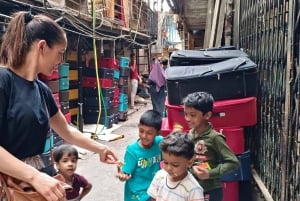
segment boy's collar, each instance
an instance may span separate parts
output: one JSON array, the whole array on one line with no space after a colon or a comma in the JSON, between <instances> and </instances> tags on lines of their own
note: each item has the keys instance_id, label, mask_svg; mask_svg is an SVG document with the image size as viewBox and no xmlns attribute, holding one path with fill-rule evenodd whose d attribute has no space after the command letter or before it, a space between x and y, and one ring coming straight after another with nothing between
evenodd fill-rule
<instances>
[{"instance_id":1,"label":"boy's collar","mask_svg":"<svg viewBox=\"0 0 300 201\"><path fill-rule=\"evenodd\" d=\"M208 121L208 125L205 130L201 133L197 133L197 132L194 128L192 131L193 137L195 138L209 134L213 128L213 125L209 122Z\"/></svg>"}]
</instances>

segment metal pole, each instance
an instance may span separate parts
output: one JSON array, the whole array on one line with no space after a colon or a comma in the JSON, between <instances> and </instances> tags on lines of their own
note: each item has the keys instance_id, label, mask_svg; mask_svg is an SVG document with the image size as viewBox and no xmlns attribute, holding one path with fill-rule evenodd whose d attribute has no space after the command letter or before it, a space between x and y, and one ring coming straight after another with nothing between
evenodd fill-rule
<instances>
[{"instance_id":1,"label":"metal pole","mask_svg":"<svg viewBox=\"0 0 300 201\"><path fill-rule=\"evenodd\" d=\"M291 84L293 60L293 44L294 22L294 0L290 0L289 2L288 13L288 23L287 44L287 59L286 74L285 85L286 89L285 94L285 103L283 135L283 140L281 150L282 148L282 162L283 162L281 178L281 200L286 200L286 195L287 189L286 184L288 183L287 172L287 157L288 159L287 153L289 133L290 127L289 123L291 118L291 110L290 112L291 106Z\"/></svg>"},{"instance_id":2,"label":"metal pole","mask_svg":"<svg viewBox=\"0 0 300 201\"><path fill-rule=\"evenodd\" d=\"M77 58L78 76L78 115L78 120L77 125L78 123L78 128L82 133L83 131L83 114L82 109L83 99L83 95L82 78L83 65L82 60L81 41L81 37L79 34L78 38L77 47Z\"/></svg>"},{"instance_id":3,"label":"metal pole","mask_svg":"<svg viewBox=\"0 0 300 201\"><path fill-rule=\"evenodd\" d=\"M82 109L83 103L83 94L82 79L83 75L82 74L83 68L84 67L80 66L78 68L78 96L79 94L78 101L78 127L81 132L83 132L83 107Z\"/></svg>"}]
</instances>

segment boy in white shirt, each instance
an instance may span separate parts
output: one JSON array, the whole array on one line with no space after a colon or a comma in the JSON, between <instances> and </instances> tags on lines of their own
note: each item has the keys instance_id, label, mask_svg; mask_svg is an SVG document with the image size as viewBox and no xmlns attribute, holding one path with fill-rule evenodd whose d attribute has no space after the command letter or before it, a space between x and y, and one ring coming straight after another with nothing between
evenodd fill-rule
<instances>
[{"instance_id":1,"label":"boy in white shirt","mask_svg":"<svg viewBox=\"0 0 300 201\"><path fill-rule=\"evenodd\" d=\"M194 149L194 145L193 141L189 138L187 134L181 132L175 131L166 137L160 144L164 164L162 169L156 173L147 192L151 197L151 201L204 201L203 189L192 175L188 170L193 164Z\"/></svg>"}]
</instances>

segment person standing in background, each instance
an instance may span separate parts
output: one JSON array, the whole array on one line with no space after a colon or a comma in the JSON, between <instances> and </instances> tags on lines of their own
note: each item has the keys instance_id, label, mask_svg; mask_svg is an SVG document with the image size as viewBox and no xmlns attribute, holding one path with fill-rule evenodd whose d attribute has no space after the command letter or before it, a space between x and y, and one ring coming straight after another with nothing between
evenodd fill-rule
<instances>
[{"instance_id":1,"label":"person standing in background","mask_svg":"<svg viewBox=\"0 0 300 201\"><path fill-rule=\"evenodd\" d=\"M136 57L135 53L132 53L130 56L130 65L129 63L130 71L130 104L130 109L134 109L135 103L134 104L135 97L137 93L138 85L140 79L139 75L138 66L136 64Z\"/></svg>"},{"instance_id":2,"label":"person standing in background","mask_svg":"<svg viewBox=\"0 0 300 201\"><path fill-rule=\"evenodd\" d=\"M162 59L161 63L163 67L164 70L166 70L168 66L168 60L166 59Z\"/></svg>"},{"instance_id":3,"label":"person standing in background","mask_svg":"<svg viewBox=\"0 0 300 201\"><path fill-rule=\"evenodd\" d=\"M165 76L165 72L161 64L157 61L154 61L156 62L152 65L152 69L149 75L149 82L150 88L149 90L153 107L153 110L158 111L163 117L163 114L165 110L165 101L166 97L165 88L166 81Z\"/></svg>"},{"instance_id":4,"label":"person standing in background","mask_svg":"<svg viewBox=\"0 0 300 201\"><path fill-rule=\"evenodd\" d=\"M153 68L153 67L157 61L158 60L154 57L155 58L152 58L150 69L150 73L151 71Z\"/></svg>"}]
</instances>

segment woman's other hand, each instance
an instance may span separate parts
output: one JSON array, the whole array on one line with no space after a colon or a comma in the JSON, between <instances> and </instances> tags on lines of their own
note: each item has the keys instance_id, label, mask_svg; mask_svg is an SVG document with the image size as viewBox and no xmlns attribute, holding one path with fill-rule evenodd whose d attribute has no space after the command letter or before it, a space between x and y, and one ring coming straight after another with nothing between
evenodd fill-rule
<instances>
[{"instance_id":1,"label":"woman's other hand","mask_svg":"<svg viewBox=\"0 0 300 201\"><path fill-rule=\"evenodd\" d=\"M44 173L38 173L33 179L32 184L33 186L36 190L38 192L48 201L65 201L66 199L66 195L65 190L62 185L60 181L52 177L51 177Z\"/></svg>"}]
</instances>

